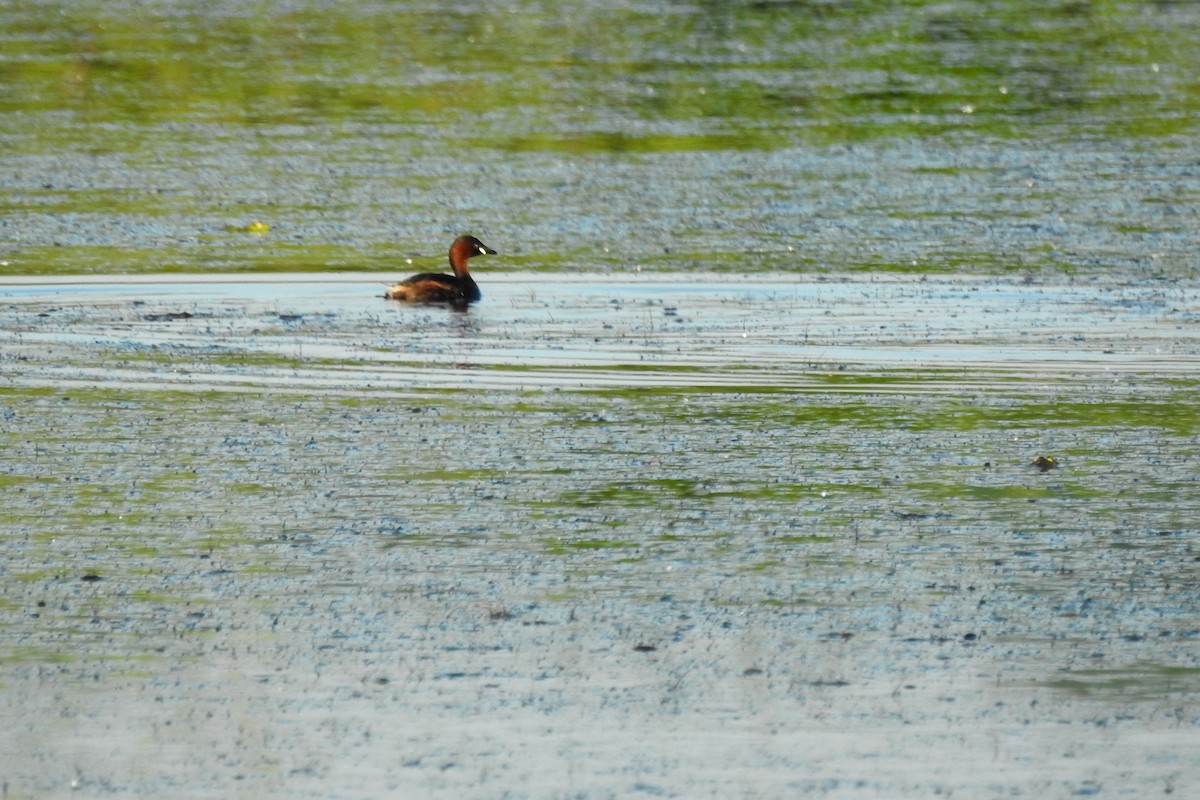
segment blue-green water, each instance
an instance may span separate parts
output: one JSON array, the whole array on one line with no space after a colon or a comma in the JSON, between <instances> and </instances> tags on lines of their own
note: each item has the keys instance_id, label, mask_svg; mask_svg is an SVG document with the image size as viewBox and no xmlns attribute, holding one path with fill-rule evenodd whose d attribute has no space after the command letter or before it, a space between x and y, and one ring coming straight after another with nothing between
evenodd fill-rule
<instances>
[{"instance_id":1,"label":"blue-green water","mask_svg":"<svg viewBox=\"0 0 1200 800\"><path fill-rule=\"evenodd\" d=\"M1194 155L1200 107L1200 16L1191 3L821 3L787 2L560 3L180 2L10 2L0 8L0 259L9 273L40 274L396 268L406 256L440 259L453 233L474 231L507 255L500 268L563 270L755 271L894 270L969 273L1122 272L1136 278L1193 276L1200 174ZM255 221L271 226L261 235L246 230Z\"/></svg>"},{"instance_id":2,"label":"blue-green water","mask_svg":"<svg viewBox=\"0 0 1200 800\"><path fill-rule=\"evenodd\" d=\"M847 274L822 280L751 276L563 276L510 272L486 281L484 301L464 314L385 301L371 275L158 276L14 281L0 286L0 489L0 722L0 771L16 798L90 794L354 798L370 796L611 798L623 796L1018 797L1195 793L1200 595L1196 585L1198 497L1197 288L1180 282Z\"/></svg>"},{"instance_id":3,"label":"blue-green water","mask_svg":"<svg viewBox=\"0 0 1200 800\"><path fill-rule=\"evenodd\" d=\"M1200 795L1198 520L1197 134L1200 16L1191 3L753 3L6 3L0 6L0 734L0 795L17 798L101 796L274 797L999 797ZM475 232L501 253L473 262L485 299L464 314L383 301L383 282L442 262L451 237Z\"/></svg>"}]
</instances>

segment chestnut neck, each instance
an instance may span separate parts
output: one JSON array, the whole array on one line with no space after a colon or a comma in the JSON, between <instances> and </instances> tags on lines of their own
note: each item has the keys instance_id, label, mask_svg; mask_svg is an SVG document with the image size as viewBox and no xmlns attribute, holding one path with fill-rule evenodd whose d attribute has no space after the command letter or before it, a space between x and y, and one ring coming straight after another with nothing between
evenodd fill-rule
<instances>
[{"instance_id":1,"label":"chestnut neck","mask_svg":"<svg viewBox=\"0 0 1200 800\"><path fill-rule=\"evenodd\" d=\"M473 253L473 247L467 242L461 239L455 241L451 246L449 252L449 260L451 268L456 276L461 279L465 278L470 280L469 276L468 259Z\"/></svg>"}]
</instances>

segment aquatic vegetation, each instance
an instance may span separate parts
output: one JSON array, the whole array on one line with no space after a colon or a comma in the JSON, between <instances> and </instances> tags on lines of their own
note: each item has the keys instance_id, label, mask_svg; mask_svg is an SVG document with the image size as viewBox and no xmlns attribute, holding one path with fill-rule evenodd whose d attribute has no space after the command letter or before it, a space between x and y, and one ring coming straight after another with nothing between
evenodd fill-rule
<instances>
[{"instance_id":1,"label":"aquatic vegetation","mask_svg":"<svg viewBox=\"0 0 1200 800\"><path fill-rule=\"evenodd\" d=\"M14 2L0 4L0 451L0 700L6 796L577 796L1187 796L1196 775L1200 411L1195 220L1200 26L1190 3L527 3ZM380 300L385 282L444 263L442 241L470 229L506 253L469 315L392 307Z\"/></svg>"},{"instance_id":2,"label":"aquatic vegetation","mask_svg":"<svg viewBox=\"0 0 1200 800\"><path fill-rule=\"evenodd\" d=\"M6 119L0 208L20 231L0 258L6 274L29 274L397 270L411 258L436 255L447 228L478 230L507 255L497 271L882 272L901 274L1103 274L1116 267L1148 275L1189 276L1194 242L1179 209L1198 197L1188 158L1199 117L1197 22L1180 4L1109 3L1052 7L857 3L843 10L793 3L675 4L667 26L657 8L576 1L559 6L465 7L447 17L436 4L300 4L281 10L184 1L145 8L90 0L76 3L8 3L0 11L0 108Z\"/></svg>"},{"instance_id":3,"label":"aquatic vegetation","mask_svg":"<svg viewBox=\"0 0 1200 800\"><path fill-rule=\"evenodd\" d=\"M1049 687L1082 697L1115 701L1157 700L1178 696L1188 696L1200 690L1200 668L1141 662L1132 664L1126 667L1069 670L1066 677L1056 678L1047 682Z\"/></svg>"}]
</instances>

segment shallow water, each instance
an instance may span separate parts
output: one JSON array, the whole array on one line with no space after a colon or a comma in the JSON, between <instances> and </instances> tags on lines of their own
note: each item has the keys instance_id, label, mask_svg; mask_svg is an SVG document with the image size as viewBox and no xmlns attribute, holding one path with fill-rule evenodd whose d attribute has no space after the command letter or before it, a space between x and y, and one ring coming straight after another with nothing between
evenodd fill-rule
<instances>
[{"instance_id":1,"label":"shallow water","mask_svg":"<svg viewBox=\"0 0 1200 800\"><path fill-rule=\"evenodd\" d=\"M1200 175L1193 156L1200 110L1200 20L1193 3L821 3L787 2L459 3L171 2L106 2L12 2L0 9L0 204L0 257L7 272L28 274L403 269L405 257L438 262L452 235L470 230L505 254L488 268L556 271L870 271L1194 276Z\"/></svg>"},{"instance_id":2,"label":"shallow water","mask_svg":"<svg viewBox=\"0 0 1200 800\"><path fill-rule=\"evenodd\" d=\"M1127 382L1131 392L1142 375L1188 381L1196 363L1197 289L1162 281L1143 286L1101 281L1042 283L996 279L936 279L881 275L787 282L708 275L694 281L658 277L540 276L511 273L486 278L486 301L465 315L378 300L383 286L362 275L277 275L230 282L193 277L164 281L100 280L85 284L12 281L0 289L11 302L10 334L31 351L54 349L54 359L27 359L20 381L37 383L40 370L94 365L94 380L202 387L321 389L352 393L439 388L593 389L607 387L728 387L764 390L880 391L889 386L919 392L984 390L1000 379L1006 392L1046 392L1067 381Z\"/></svg>"},{"instance_id":3,"label":"shallow water","mask_svg":"<svg viewBox=\"0 0 1200 800\"><path fill-rule=\"evenodd\" d=\"M0 5L0 681L0 795L16 798L75 796L304 797L1184 797L1199 794L1198 383L1197 227L1200 18L1192 3L459 2L88 2ZM475 262L486 299L466 315L383 302L382 282L441 264L450 238L468 230L501 252Z\"/></svg>"},{"instance_id":4,"label":"shallow water","mask_svg":"<svg viewBox=\"0 0 1200 800\"><path fill-rule=\"evenodd\" d=\"M466 314L388 303L368 276L11 283L1 288L4 476L3 715L14 734L2 747L10 795L65 793L332 796L411 792L444 796L807 795L831 796L1154 794L1195 789L1200 597L1195 585L1198 439L1196 290L1178 285L840 276L812 282L571 278L547 290L538 276L506 274L484 285L485 301ZM1031 464L1039 454L1057 462L1045 473Z\"/></svg>"}]
</instances>

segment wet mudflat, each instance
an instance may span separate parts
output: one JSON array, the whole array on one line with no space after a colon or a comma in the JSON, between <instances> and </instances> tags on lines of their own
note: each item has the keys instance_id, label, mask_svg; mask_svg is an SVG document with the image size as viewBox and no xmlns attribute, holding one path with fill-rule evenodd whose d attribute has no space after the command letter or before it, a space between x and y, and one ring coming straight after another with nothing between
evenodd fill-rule
<instances>
[{"instance_id":1,"label":"wet mudflat","mask_svg":"<svg viewBox=\"0 0 1200 800\"><path fill-rule=\"evenodd\" d=\"M831 276L806 280L576 276L550 287L537 276L510 274L485 283L485 302L465 315L385 302L370 276L275 276L270 279L12 282L0 288L3 466L0 747L8 796L378 797L1185 796L1198 788L1199 638L1197 289L1177 283Z\"/></svg>"}]
</instances>

